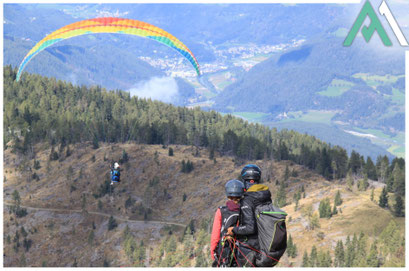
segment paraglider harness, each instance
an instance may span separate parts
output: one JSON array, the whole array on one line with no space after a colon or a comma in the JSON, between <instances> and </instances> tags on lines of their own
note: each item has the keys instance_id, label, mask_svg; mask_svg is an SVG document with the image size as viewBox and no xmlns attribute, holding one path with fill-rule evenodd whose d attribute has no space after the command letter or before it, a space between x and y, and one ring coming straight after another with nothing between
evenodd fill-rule
<instances>
[{"instance_id":1,"label":"paraglider harness","mask_svg":"<svg viewBox=\"0 0 409 271\"><path fill-rule=\"evenodd\" d=\"M273 267L278 264L280 259L283 255L287 247L287 232L285 220L287 215L284 211L278 208L271 203L256 206L255 211L257 227L257 237L259 245L259 249L256 249L245 242L237 240L237 250L245 259L250 266L255 267ZM241 248L249 249L255 252L255 261L250 260L242 253Z\"/></svg>"},{"instance_id":2,"label":"paraglider harness","mask_svg":"<svg viewBox=\"0 0 409 271\"><path fill-rule=\"evenodd\" d=\"M118 169L111 168L111 182L114 183L114 182L119 183L120 181L120 171L119 167Z\"/></svg>"},{"instance_id":3,"label":"paraglider harness","mask_svg":"<svg viewBox=\"0 0 409 271\"><path fill-rule=\"evenodd\" d=\"M222 217L222 225L219 244L217 245L215 259L211 267L241 267L237 259L240 253L246 259L249 266L256 267L272 267L276 265L285 251L287 246L287 235L285 221L286 213L282 210L271 204L256 206L255 211L257 219L258 237L260 248L256 249L248 245L244 240L240 241L234 237L225 236L229 227L238 226L239 222L239 212L231 211L225 206L219 207ZM243 247L252 250L257 254L254 264L246 257L242 251Z\"/></svg>"},{"instance_id":4,"label":"paraglider harness","mask_svg":"<svg viewBox=\"0 0 409 271\"><path fill-rule=\"evenodd\" d=\"M220 208L222 220L222 225L220 233L220 240L216 248L216 252L215 259L211 267L238 267L237 256L237 246L235 238L226 235L227 233L227 228L238 225L239 211L231 211L225 206L218 207Z\"/></svg>"}]
</instances>

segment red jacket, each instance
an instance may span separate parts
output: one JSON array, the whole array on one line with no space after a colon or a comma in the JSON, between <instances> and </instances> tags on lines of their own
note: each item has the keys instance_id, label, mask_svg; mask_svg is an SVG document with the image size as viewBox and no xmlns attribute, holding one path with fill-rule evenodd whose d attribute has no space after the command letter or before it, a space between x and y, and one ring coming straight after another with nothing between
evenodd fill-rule
<instances>
[{"instance_id":1,"label":"red jacket","mask_svg":"<svg viewBox=\"0 0 409 271\"><path fill-rule=\"evenodd\" d=\"M214 253L218 244L220 240L220 233L222 225L222 218L220 209L218 208L215 214L211 237L211 243L210 247L212 260L214 260Z\"/></svg>"}]
</instances>

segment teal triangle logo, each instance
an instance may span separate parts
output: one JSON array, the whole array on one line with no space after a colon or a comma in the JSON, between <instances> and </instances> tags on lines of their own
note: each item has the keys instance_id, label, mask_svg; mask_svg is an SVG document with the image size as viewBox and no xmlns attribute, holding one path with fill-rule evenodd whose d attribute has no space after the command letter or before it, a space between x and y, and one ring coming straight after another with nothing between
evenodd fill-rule
<instances>
[{"instance_id":1,"label":"teal triangle logo","mask_svg":"<svg viewBox=\"0 0 409 271\"><path fill-rule=\"evenodd\" d=\"M392 43L388 36L386 32L369 1L366 1L355 22L350 31L343 44L345 46L350 46L354 40L360 29L362 28L362 34L367 43L368 42L376 31L379 35L382 41L385 46L391 46ZM368 26L361 27L368 16L372 22Z\"/></svg>"}]
</instances>

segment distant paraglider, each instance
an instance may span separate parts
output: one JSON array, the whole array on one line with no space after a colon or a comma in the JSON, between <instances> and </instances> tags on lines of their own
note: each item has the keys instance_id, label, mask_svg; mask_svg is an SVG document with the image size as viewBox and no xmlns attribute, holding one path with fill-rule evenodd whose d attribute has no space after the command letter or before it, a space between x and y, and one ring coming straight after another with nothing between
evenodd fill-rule
<instances>
[{"instance_id":1,"label":"distant paraglider","mask_svg":"<svg viewBox=\"0 0 409 271\"><path fill-rule=\"evenodd\" d=\"M115 183L119 183L120 181L120 165L116 162L115 162L113 167L110 172L111 174L111 185L113 185Z\"/></svg>"},{"instance_id":2,"label":"distant paraglider","mask_svg":"<svg viewBox=\"0 0 409 271\"><path fill-rule=\"evenodd\" d=\"M107 33L114 33L134 35L153 39L174 49L186 58L192 65L196 71L197 75L200 76L200 70L199 65L195 57L188 47L175 37L162 29L148 23L136 20L130 19L106 17L107 18L97 18L80 21L63 27L48 35L33 47L24 58L19 67L16 79L18 82L22 72L30 60L40 52L46 48L62 40L86 34Z\"/></svg>"}]
</instances>

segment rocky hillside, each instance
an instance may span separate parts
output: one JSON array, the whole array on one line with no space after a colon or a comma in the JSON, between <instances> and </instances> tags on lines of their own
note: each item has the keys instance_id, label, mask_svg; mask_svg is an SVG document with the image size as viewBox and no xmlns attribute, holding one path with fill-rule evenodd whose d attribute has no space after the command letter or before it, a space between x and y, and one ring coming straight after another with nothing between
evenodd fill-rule
<instances>
[{"instance_id":1,"label":"rocky hillside","mask_svg":"<svg viewBox=\"0 0 409 271\"><path fill-rule=\"evenodd\" d=\"M36 157L32 159L12 153L10 148L6 148L4 158L4 266L207 266L211 263L208 257L209 232L215 209L225 202L224 185L227 180L237 178L242 166L231 157L215 154L211 160L208 150L187 146L173 145L165 147L161 145L117 144L100 144L97 149L91 143L50 148L44 144L35 146ZM281 266L302 266L304 251L310 252L313 245L320 251L329 251L332 258L338 240L345 241L348 235L364 233L368 241L368 246L386 229L390 221L396 222L400 235L404 233L404 218L395 218L389 210L380 208L376 202L370 201L371 187L375 187L373 198L377 201L384 185L373 181L366 191L348 190L343 180L327 181L321 176L301 166L288 161L254 161L262 167L264 183L269 186L274 198L285 204L283 208L289 215L287 220L289 233L298 250L296 258L283 257ZM311 213L317 215L320 201L328 197L332 206L337 190L341 192L342 204L338 206L338 213L330 218L319 218L319 227L311 225ZM109 190L109 169L111 162L122 160L123 170L121 176L122 182ZM181 255L187 251L185 245L192 241L195 252L182 259ZM192 172L182 172L182 161L192 163ZM391 254L382 262L397 258ZM285 183L284 193L280 192L281 183ZM16 204L23 210L16 215ZM296 209L296 195L301 195ZM176 246L170 249L169 240ZM391 207L394 201L392 196L389 200ZM179 257L170 258L173 253ZM174 152L170 157L170 147Z\"/></svg>"}]
</instances>

